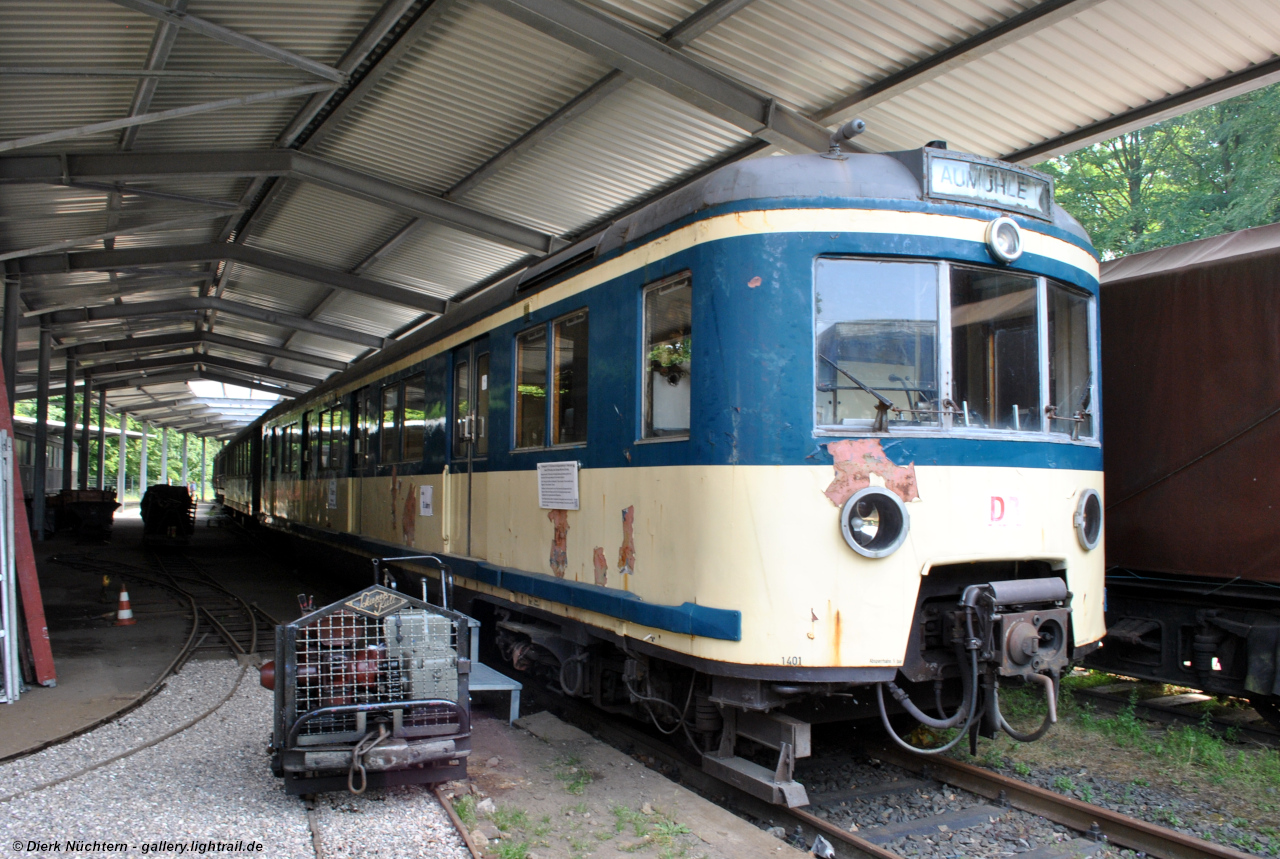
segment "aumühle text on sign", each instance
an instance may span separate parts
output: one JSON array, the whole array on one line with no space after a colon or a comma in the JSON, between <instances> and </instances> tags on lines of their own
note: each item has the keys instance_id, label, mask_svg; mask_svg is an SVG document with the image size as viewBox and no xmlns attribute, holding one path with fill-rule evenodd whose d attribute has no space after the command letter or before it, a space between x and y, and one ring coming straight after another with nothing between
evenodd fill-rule
<instances>
[{"instance_id":1,"label":"aum\u00fchle text on sign","mask_svg":"<svg viewBox=\"0 0 1280 859\"><path fill-rule=\"evenodd\" d=\"M989 162L952 157L930 153L928 179L930 196L979 204L1028 214L1048 220L1052 219L1052 182L1048 177L1029 171L1019 170Z\"/></svg>"}]
</instances>

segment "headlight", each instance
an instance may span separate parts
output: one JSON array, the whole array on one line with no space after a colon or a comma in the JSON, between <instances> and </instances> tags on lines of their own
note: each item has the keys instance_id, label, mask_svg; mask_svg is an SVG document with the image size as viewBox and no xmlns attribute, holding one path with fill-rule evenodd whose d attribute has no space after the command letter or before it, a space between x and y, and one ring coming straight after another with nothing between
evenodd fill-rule
<instances>
[{"instance_id":1,"label":"headlight","mask_svg":"<svg viewBox=\"0 0 1280 859\"><path fill-rule=\"evenodd\" d=\"M1017 223L1008 217L998 217L989 223L986 232L986 240L990 253L999 261L1007 264L1016 261L1021 255L1023 249L1021 231Z\"/></svg>"},{"instance_id":2,"label":"headlight","mask_svg":"<svg viewBox=\"0 0 1280 859\"><path fill-rule=\"evenodd\" d=\"M905 506L897 495L878 487L868 487L854 494L845 504L841 513L841 529L845 540L854 551L869 558L885 557L895 551L903 543L909 528L909 517Z\"/></svg>"},{"instance_id":3,"label":"headlight","mask_svg":"<svg viewBox=\"0 0 1280 859\"><path fill-rule=\"evenodd\" d=\"M1073 517L1073 521L1080 544L1086 550L1092 550L1098 545L1102 529L1103 511L1099 493L1093 489L1086 489L1082 493Z\"/></svg>"}]
</instances>

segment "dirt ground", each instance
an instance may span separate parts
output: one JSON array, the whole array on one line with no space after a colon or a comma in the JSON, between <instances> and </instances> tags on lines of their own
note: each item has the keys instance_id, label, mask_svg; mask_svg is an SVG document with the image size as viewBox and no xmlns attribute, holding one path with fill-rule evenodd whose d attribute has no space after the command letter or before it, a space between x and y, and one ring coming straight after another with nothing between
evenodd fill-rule
<instances>
[{"instance_id":1,"label":"dirt ground","mask_svg":"<svg viewBox=\"0 0 1280 859\"><path fill-rule=\"evenodd\" d=\"M505 859L577 859L581 857L620 859L628 855L661 859L736 859L743 856L800 856L794 848L684 788L575 727L566 724L547 713L535 713L518 720L515 728L477 711L473 725L473 752L468 764L470 784L448 784L456 808L487 856Z\"/></svg>"}]
</instances>

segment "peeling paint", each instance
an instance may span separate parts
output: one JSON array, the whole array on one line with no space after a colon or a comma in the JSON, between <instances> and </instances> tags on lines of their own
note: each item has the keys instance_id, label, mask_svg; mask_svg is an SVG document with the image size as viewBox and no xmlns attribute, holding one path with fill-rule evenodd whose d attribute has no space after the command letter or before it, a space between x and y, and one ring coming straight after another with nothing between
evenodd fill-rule
<instances>
[{"instance_id":1,"label":"peeling paint","mask_svg":"<svg viewBox=\"0 0 1280 859\"><path fill-rule=\"evenodd\" d=\"M914 463L903 466L896 465L885 456L880 439L848 439L826 445L828 452L832 457L835 477L824 493L836 507L840 507L858 491L870 485L870 475L875 474L884 479L886 488L898 495L905 503L919 499Z\"/></svg>"},{"instance_id":2,"label":"peeling paint","mask_svg":"<svg viewBox=\"0 0 1280 859\"><path fill-rule=\"evenodd\" d=\"M593 560L594 570L594 580L596 585L603 586L607 585L608 564L603 547L595 547Z\"/></svg>"},{"instance_id":3,"label":"peeling paint","mask_svg":"<svg viewBox=\"0 0 1280 859\"><path fill-rule=\"evenodd\" d=\"M393 465L389 487L390 515L390 526L393 534L397 527L397 495L399 487L399 481L396 466Z\"/></svg>"},{"instance_id":4,"label":"peeling paint","mask_svg":"<svg viewBox=\"0 0 1280 859\"><path fill-rule=\"evenodd\" d=\"M404 545L411 546L415 543L417 512L415 502L416 491L414 485L410 481L404 503L402 514L402 534Z\"/></svg>"},{"instance_id":5,"label":"peeling paint","mask_svg":"<svg viewBox=\"0 0 1280 859\"><path fill-rule=\"evenodd\" d=\"M554 531L550 554L550 566L557 577L564 578L567 567L567 535L569 528L567 510L550 510L547 515L554 527Z\"/></svg>"},{"instance_id":6,"label":"peeling paint","mask_svg":"<svg viewBox=\"0 0 1280 859\"><path fill-rule=\"evenodd\" d=\"M621 575L626 576L634 573L635 564L634 521L634 506L630 506L622 511L623 527L623 541L619 551L618 568Z\"/></svg>"},{"instance_id":7,"label":"peeling paint","mask_svg":"<svg viewBox=\"0 0 1280 859\"><path fill-rule=\"evenodd\" d=\"M759 287L763 282L761 276L755 276L750 279L747 283L748 287L753 289Z\"/></svg>"}]
</instances>

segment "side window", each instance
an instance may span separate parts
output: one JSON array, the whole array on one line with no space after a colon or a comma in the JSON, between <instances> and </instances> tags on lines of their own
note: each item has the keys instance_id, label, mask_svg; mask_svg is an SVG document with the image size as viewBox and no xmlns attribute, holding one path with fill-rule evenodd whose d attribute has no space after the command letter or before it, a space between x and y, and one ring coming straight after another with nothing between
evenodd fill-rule
<instances>
[{"instance_id":1,"label":"side window","mask_svg":"<svg viewBox=\"0 0 1280 859\"><path fill-rule=\"evenodd\" d=\"M296 474L300 472L302 448L303 442L300 424L296 423L288 427L289 437L290 463L290 472Z\"/></svg>"},{"instance_id":2,"label":"side window","mask_svg":"<svg viewBox=\"0 0 1280 859\"><path fill-rule=\"evenodd\" d=\"M1050 411L1048 419L1050 431L1068 433L1077 438L1094 436L1091 402L1092 376L1090 361L1089 310L1090 298L1049 280L1048 287L1048 327Z\"/></svg>"},{"instance_id":3,"label":"side window","mask_svg":"<svg viewBox=\"0 0 1280 859\"><path fill-rule=\"evenodd\" d=\"M553 443L558 445L587 442L588 346L588 314L584 311L554 322L554 356L552 388L554 399L552 434Z\"/></svg>"},{"instance_id":4,"label":"side window","mask_svg":"<svg viewBox=\"0 0 1280 859\"><path fill-rule=\"evenodd\" d=\"M470 435L469 421L472 402L470 387L470 364L466 361L458 361L454 369L454 422L453 449L455 457L464 456L466 451L466 443Z\"/></svg>"},{"instance_id":5,"label":"side window","mask_svg":"<svg viewBox=\"0 0 1280 859\"><path fill-rule=\"evenodd\" d=\"M475 409L476 425L474 433L475 456L487 456L489 448L488 422L489 418L489 373L490 357L488 352L476 356L476 376Z\"/></svg>"},{"instance_id":6,"label":"side window","mask_svg":"<svg viewBox=\"0 0 1280 859\"><path fill-rule=\"evenodd\" d=\"M546 326L540 326L535 329L520 333L516 337L515 448L541 447L546 443L547 395Z\"/></svg>"},{"instance_id":7,"label":"side window","mask_svg":"<svg viewBox=\"0 0 1280 859\"><path fill-rule=\"evenodd\" d=\"M642 438L688 437L690 427L692 335L691 327L692 299L691 278L686 274L675 280L652 285L644 290L644 354L642 366L644 396Z\"/></svg>"},{"instance_id":8,"label":"side window","mask_svg":"<svg viewBox=\"0 0 1280 859\"><path fill-rule=\"evenodd\" d=\"M404 442L402 459L406 461L417 462L423 459L426 419L425 375L420 374L405 381L403 388L403 414L402 429Z\"/></svg>"},{"instance_id":9,"label":"side window","mask_svg":"<svg viewBox=\"0 0 1280 859\"><path fill-rule=\"evenodd\" d=\"M318 468L326 470L330 467L330 447L332 416L332 411L324 410L319 413L316 431L318 446L318 457L315 464Z\"/></svg>"},{"instance_id":10,"label":"side window","mask_svg":"<svg viewBox=\"0 0 1280 859\"><path fill-rule=\"evenodd\" d=\"M328 467L341 473L345 470L346 460L346 440L348 425L346 410L340 406L330 410Z\"/></svg>"},{"instance_id":11,"label":"side window","mask_svg":"<svg viewBox=\"0 0 1280 859\"><path fill-rule=\"evenodd\" d=\"M380 462L389 463L399 461L400 440L399 435L399 428L397 420L399 408L399 383L382 388L381 396L380 453Z\"/></svg>"}]
</instances>

